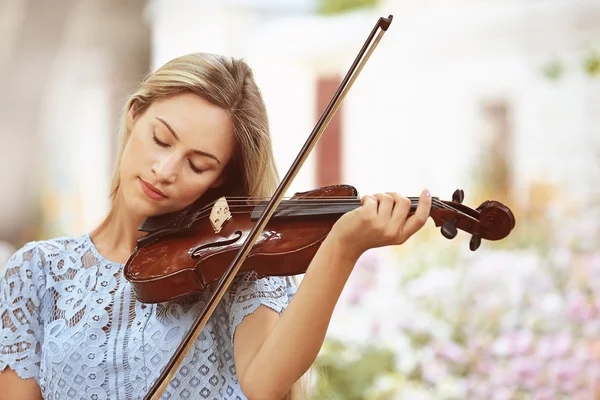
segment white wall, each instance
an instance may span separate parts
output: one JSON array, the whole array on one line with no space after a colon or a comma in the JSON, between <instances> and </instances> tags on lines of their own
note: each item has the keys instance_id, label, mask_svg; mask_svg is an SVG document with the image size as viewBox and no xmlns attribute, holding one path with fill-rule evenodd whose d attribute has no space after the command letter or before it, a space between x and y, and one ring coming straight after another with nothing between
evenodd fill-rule
<instances>
[{"instance_id":1,"label":"white wall","mask_svg":"<svg viewBox=\"0 0 600 400\"><path fill-rule=\"evenodd\" d=\"M39 171L39 181L44 186L42 201L45 218L50 233L67 232L74 234L84 233L98 225L108 210L110 182L113 167L110 163L111 154L117 143L112 141L111 94L107 89L111 84L111 64L109 58L100 51L76 51L72 50L62 53L50 67L51 72L47 89L43 98L43 113L39 127L45 150L42 161L46 167Z\"/></svg>"},{"instance_id":2,"label":"white wall","mask_svg":"<svg viewBox=\"0 0 600 400\"><path fill-rule=\"evenodd\" d=\"M466 1L453 3L433 2L387 1L378 9L329 18L301 14L294 16L265 15L245 7L218 6L216 2L169 1L157 0L153 6L155 66L181 53L192 51L212 51L245 57L254 69L265 96L272 124L276 155L281 171L285 172L310 132L318 116L314 110L314 78L320 73L337 72L344 75L379 16L394 15L394 21L344 102L344 181L354 185L363 193L392 190L415 196L426 186L436 195L447 199L458 186L465 189L468 203L472 169L484 138L479 108L481 101L498 98L508 100L513 108L513 167L519 174L513 183L517 190L524 190L532 182L547 181L558 185L575 197L588 196L596 162L592 157L592 141L598 136L600 95L599 84L583 74L580 67L582 52L587 44L600 37L599 4L591 1L495 2ZM571 66L563 79L553 83L541 75L541 66L557 54ZM303 190L313 186L314 163L312 157L292 187Z\"/></svg>"}]
</instances>

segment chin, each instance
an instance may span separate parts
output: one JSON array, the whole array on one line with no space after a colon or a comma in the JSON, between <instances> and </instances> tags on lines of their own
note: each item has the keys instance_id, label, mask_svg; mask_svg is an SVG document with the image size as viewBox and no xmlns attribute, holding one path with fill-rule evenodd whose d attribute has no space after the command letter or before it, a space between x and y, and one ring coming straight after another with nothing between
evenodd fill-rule
<instances>
[{"instance_id":1,"label":"chin","mask_svg":"<svg viewBox=\"0 0 600 400\"><path fill-rule=\"evenodd\" d=\"M144 219L149 217L166 213L164 204L163 206L150 199L143 193L132 193L130 192L125 194L124 199L127 209L130 214Z\"/></svg>"},{"instance_id":2,"label":"chin","mask_svg":"<svg viewBox=\"0 0 600 400\"><path fill-rule=\"evenodd\" d=\"M145 198L141 196L132 203L130 208L131 212L134 212L140 216L145 218L152 217L175 212L180 211L186 207L178 207L171 204L167 205L165 201L165 204L158 203L150 199Z\"/></svg>"},{"instance_id":3,"label":"chin","mask_svg":"<svg viewBox=\"0 0 600 400\"><path fill-rule=\"evenodd\" d=\"M130 213L144 219L151 216L161 213L161 211L157 209L157 207L150 204L140 199L135 199L127 202L128 207L127 207Z\"/></svg>"}]
</instances>

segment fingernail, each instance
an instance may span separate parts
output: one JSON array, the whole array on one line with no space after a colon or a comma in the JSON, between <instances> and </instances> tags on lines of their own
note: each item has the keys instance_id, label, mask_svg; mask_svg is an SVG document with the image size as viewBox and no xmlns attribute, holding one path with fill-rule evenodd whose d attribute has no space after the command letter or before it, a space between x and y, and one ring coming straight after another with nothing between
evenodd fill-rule
<instances>
[{"instance_id":1,"label":"fingernail","mask_svg":"<svg viewBox=\"0 0 600 400\"><path fill-rule=\"evenodd\" d=\"M424 193L426 197L430 198L431 196L431 194L429 190L427 189L426 189L422 192Z\"/></svg>"}]
</instances>

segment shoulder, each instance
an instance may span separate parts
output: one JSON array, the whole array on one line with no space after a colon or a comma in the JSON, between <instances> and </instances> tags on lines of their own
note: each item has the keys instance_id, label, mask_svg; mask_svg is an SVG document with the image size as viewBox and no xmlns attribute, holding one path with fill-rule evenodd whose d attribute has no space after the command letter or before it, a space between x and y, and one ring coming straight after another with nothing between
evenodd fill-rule
<instances>
[{"instance_id":1,"label":"shoulder","mask_svg":"<svg viewBox=\"0 0 600 400\"><path fill-rule=\"evenodd\" d=\"M86 247L86 234L78 237L69 237L63 236L32 242L28 244L35 247L40 255L42 255L48 260L74 253L79 253L85 250L87 246Z\"/></svg>"},{"instance_id":2,"label":"shoulder","mask_svg":"<svg viewBox=\"0 0 600 400\"><path fill-rule=\"evenodd\" d=\"M227 298L228 311L234 313L240 312L243 314L251 313L261 305L265 305L280 313L284 310L289 302L290 302L296 291L296 285L293 277L283 276L277 276L259 277L254 273L248 273L236 278L229 291Z\"/></svg>"},{"instance_id":3,"label":"shoulder","mask_svg":"<svg viewBox=\"0 0 600 400\"><path fill-rule=\"evenodd\" d=\"M12 254L9 258L1 272L0 278L9 276L18 273L22 275L25 271L30 271L25 274L28 275L37 271L45 271L49 265L56 263L60 263L64 264L67 260L71 262L75 260L74 254L82 250L85 246L85 235L78 237L65 237L65 236L35 241L31 241L25 244Z\"/></svg>"},{"instance_id":4,"label":"shoulder","mask_svg":"<svg viewBox=\"0 0 600 400\"><path fill-rule=\"evenodd\" d=\"M68 277L67 271L80 268L82 258L76 254L86 248L85 236L75 238L61 237L29 242L14 252L0 273L0 297L3 302L19 303L20 299L34 299L35 306L39 305L37 299L41 299L48 288L56 282Z\"/></svg>"},{"instance_id":5,"label":"shoulder","mask_svg":"<svg viewBox=\"0 0 600 400\"><path fill-rule=\"evenodd\" d=\"M248 272L235 278L229 291L229 298L238 297L237 298L276 297L293 296L297 288L294 278L290 276L273 276L259 277L255 272Z\"/></svg>"},{"instance_id":6,"label":"shoulder","mask_svg":"<svg viewBox=\"0 0 600 400\"><path fill-rule=\"evenodd\" d=\"M30 256L33 254L43 255L48 257L52 257L73 251L80 245L84 243L87 236L83 235L79 237L68 237L64 236L35 241L31 241L25 244L14 253L9 260L9 261L17 258Z\"/></svg>"}]
</instances>

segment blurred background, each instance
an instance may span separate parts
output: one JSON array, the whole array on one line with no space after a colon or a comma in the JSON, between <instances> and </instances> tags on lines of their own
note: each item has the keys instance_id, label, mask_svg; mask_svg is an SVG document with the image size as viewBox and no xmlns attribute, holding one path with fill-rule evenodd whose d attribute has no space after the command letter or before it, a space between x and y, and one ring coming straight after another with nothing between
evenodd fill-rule
<instances>
[{"instance_id":1,"label":"blurred background","mask_svg":"<svg viewBox=\"0 0 600 400\"><path fill-rule=\"evenodd\" d=\"M75 236L93 229L107 211L109 183L117 145L116 126L124 100L146 73L174 57L189 52L216 52L244 58L254 69L268 108L277 161L282 175L290 165L379 17L394 14L393 22L288 193L344 182L354 186L363 194L389 190L416 197L425 187L443 200L450 200L455 189L465 190L465 205L474 208L487 199L501 200L511 208L517 219L516 229L502 242L484 242L476 253L468 249L469 236L461 231L454 240L444 239L432 221L404 246L369 251L361 258L337 306L326 341L313 370L314 399L600 399L600 1L558 0L120 0L0 0L0 266L25 242L63 235Z\"/></svg>"}]
</instances>

